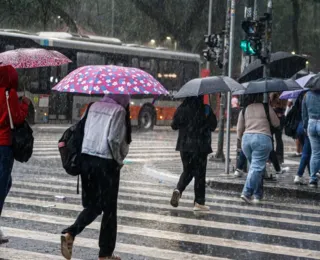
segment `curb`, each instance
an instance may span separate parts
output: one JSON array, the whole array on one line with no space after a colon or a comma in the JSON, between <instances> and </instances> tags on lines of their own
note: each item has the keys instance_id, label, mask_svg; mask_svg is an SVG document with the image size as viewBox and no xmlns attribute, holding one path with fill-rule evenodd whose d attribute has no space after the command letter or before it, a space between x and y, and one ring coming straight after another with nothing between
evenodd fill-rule
<instances>
[{"instance_id":1,"label":"curb","mask_svg":"<svg viewBox=\"0 0 320 260\"><path fill-rule=\"evenodd\" d=\"M297 188L285 187L277 187L269 186L267 182L265 180L264 185L264 193L269 197L295 198L299 199L320 200L320 192L315 188L310 188L306 189L301 186L297 186ZM222 181L212 180L208 180L207 183L208 186L213 189L221 189L228 190L241 193L243 188L244 184L240 183L220 182Z\"/></svg>"}]
</instances>

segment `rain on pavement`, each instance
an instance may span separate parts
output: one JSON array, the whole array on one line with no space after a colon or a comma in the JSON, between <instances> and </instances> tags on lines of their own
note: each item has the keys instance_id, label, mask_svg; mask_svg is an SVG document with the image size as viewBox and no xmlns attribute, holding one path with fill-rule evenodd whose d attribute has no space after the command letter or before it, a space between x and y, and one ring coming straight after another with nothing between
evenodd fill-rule
<instances>
[{"instance_id":1,"label":"rain on pavement","mask_svg":"<svg viewBox=\"0 0 320 260\"><path fill-rule=\"evenodd\" d=\"M267 198L261 206L247 206L240 201L238 193L226 190L214 190L207 187L207 203L211 208L211 212L195 214L192 210L193 194L191 185L185 193L178 208L172 208L169 203L171 194L181 169L180 155L175 151L176 133L165 129L157 129L152 132L134 132L132 145L121 175L118 209L118 233L116 251L124 259L209 259L320 259L320 206L314 205L310 202L278 198ZM35 146L32 160L27 164L16 164L13 171L14 185L6 202L2 223L3 231L10 235L10 243L0 246L0 259L61 259L59 247L59 236L62 229L72 222L82 208L80 195L76 195L76 178L67 175L62 169L57 146L57 141L65 129L61 126L38 126L35 130ZM101 217L76 238L74 251L74 259L96 259L98 248L97 238ZM291 176L293 181L297 162L287 157L285 163L292 166ZM235 160L235 134L232 134L231 158ZM294 150L294 144L286 139L286 155ZM213 136L213 148L216 149L217 137L216 132ZM156 168L159 164L165 166L166 170ZM214 163L209 161L208 168Z\"/></svg>"}]
</instances>

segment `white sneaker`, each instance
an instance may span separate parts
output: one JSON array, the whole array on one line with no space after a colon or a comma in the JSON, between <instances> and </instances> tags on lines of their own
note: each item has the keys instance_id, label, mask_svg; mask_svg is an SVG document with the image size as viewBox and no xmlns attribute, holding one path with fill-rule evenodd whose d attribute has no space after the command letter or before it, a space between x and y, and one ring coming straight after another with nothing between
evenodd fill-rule
<instances>
[{"instance_id":1,"label":"white sneaker","mask_svg":"<svg viewBox=\"0 0 320 260\"><path fill-rule=\"evenodd\" d=\"M0 230L0 244L8 243L9 241L8 237L5 236L1 229Z\"/></svg>"},{"instance_id":2,"label":"white sneaker","mask_svg":"<svg viewBox=\"0 0 320 260\"><path fill-rule=\"evenodd\" d=\"M244 201L249 204L252 204L252 202L251 198L248 197L242 194L240 198Z\"/></svg>"},{"instance_id":3,"label":"white sneaker","mask_svg":"<svg viewBox=\"0 0 320 260\"><path fill-rule=\"evenodd\" d=\"M261 199L254 198L252 201L252 204L259 205L257 204L261 204Z\"/></svg>"},{"instance_id":4,"label":"white sneaker","mask_svg":"<svg viewBox=\"0 0 320 260\"><path fill-rule=\"evenodd\" d=\"M234 171L234 176L239 178L242 177L242 176L244 172L238 169L236 169L235 173Z\"/></svg>"},{"instance_id":5,"label":"white sneaker","mask_svg":"<svg viewBox=\"0 0 320 260\"><path fill-rule=\"evenodd\" d=\"M297 175L296 177L295 175L294 182L296 184L303 185L307 184L306 183L303 178L304 177L301 177Z\"/></svg>"},{"instance_id":6,"label":"white sneaker","mask_svg":"<svg viewBox=\"0 0 320 260\"><path fill-rule=\"evenodd\" d=\"M202 204L195 203L193 210L196 211L209 211L210 209L210 207L209 206L201 205Z\"/></svg>"},{"instance_id":7,"label":"white sneaker","mask_svg":"<svg viewBox=\"0 0 320 260\"><path fill-rule=\"evenodd\" d=\"M276 174L282 174L286 173L290 171L290 167L283 167L282 169L282 166L280 172L276 172Z\"/></svg>"}]
</instances>

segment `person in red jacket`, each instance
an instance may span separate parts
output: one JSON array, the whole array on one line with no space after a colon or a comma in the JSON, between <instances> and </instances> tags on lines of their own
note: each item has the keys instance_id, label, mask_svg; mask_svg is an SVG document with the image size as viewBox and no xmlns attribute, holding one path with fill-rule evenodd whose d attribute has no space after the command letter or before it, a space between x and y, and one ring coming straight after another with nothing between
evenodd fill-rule
<instances>
[{"instance_id":1,"label":"person in red jacket","mask_svg":"<svg viewBox=\"0 0 320 260\"><path fill-rule=\"evenodd\" d=\"M5 199L10 190L12 181L11 177L11 173L14 161L13 153L11 145L12 145L12 141L9 117L6 98L6 90L9 90L9 105L14 125L18 125L23 123L27 116L28 112L28 107L30 102L26 97L22 98L22 102L20 104L17 93L18 83L18 74L15 69L11 66L0 66L0 217L1 215ZM8 242L8 240L0 229L0 244Z\"/></svg>"}]
</instances>

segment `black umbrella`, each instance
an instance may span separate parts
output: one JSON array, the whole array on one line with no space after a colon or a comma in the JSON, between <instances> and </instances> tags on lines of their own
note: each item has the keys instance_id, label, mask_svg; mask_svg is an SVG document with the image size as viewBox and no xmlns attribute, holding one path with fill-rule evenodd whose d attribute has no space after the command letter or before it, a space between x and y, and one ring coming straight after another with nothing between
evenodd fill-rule
<instances>
[{"instance_id":1,"label":"black umbrella","mask_svg":"<svg viewBox=\"0 0 320 260\"><path fill-rule=\"evenodd\" d=\"M320 73L317 74L309 80L305 86L305 88L308 88L312 90L320 90Z\"/></svg>"},{"instance_id":2,"label":"black umbrella","mask_svg":"<svg viewBox=\"0 0 320 260\"><path fill-rule=\"evenodd\" d=\"M276 52L271 55L270 72L270 77L279 78L289 78L299 71L305 68L306 64L307 58L298 55L294 55L286 52ZM258 79L263 77L263 68L264 66L258 58L257 60L249 64L244 70L242 74L238 80L240 83L247 82Z\"/></svg>"},{"instance_id":3,"label":"black umbrella","mask_svg":"<svg viewBox=\"0 0 320 260\"><path fill-rule=\"evenodd\" d=\"M307 69L302 69L304 70L301 70L292 76L291 79L296 80L303 77L309 75L309 74L313 74L315 73L311 72Z\"/></svg>"},{"instance_id":4,"label":"black umbrella","mask_svg":"<svg viewBox=\"0 0 320 260\"><path fill-rule=\"evenodd\" d=\"M173 96L176 98L182 98L194 96L199 96L207 94L211 94L231 91L232 92L236 91L243 90L244 88L241 84L229 77L223 76L213 76L215 77L197 78L192 80L186 83L179 91L176 95Z\"/></svg>"},{"instance_id":5,"label":"black umbrella","mask_svg":"<svg viewBox=\"0 0 320 260\"><path fill-rule=\"evenodd\" d=\"M302 87L292 79L287 80L272 78L267 78L249 82L250 83L244 83L245 87L246 86L245 90L241 90L234 93L234 95L249 94L265 93L274 92L291 91L295 90L302 89Z\"/></svg>"}]
</instances>

